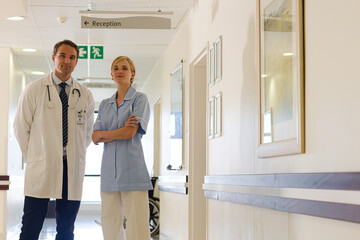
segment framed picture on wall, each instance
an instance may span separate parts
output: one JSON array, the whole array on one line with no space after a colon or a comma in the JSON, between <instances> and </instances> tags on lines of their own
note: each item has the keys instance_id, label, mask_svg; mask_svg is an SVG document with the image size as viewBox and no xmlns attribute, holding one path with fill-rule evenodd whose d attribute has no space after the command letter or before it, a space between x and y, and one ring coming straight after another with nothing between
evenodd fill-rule
<instances>
[{"instance_id":1,"label":"framed picture on wall","mask_svg":"<svg viewBox=\"0 0 360 240\"><path fill-rule=\"evenodd\" d=\"M304 146L304 83L303 30L303 0L258 0L257 4L258 34L258 52L259 60L258 65L259 87L258 91L259 99L259 115L258 113L259 133L258 157L268 157L302 153L305 151Z\"/></svg>"},{"instance_id":2,"label":"framed picture on wall","mask_svg":"<svg viewBox=\"0 0 360 240\"><path fill-rule=\"evenodd\" d=\"M214 138L215 136L215 97L211 97L210 99L209 97L209 101L208 105L209 107L208 122L208 138Z\"/></svg>"},{"instance_id":3,"label":"framed picture on wall","mask_svg":"<svg viewBox=\"0 0 360 240\"><path fill-rule=\"evenodd\" d=\"M182 59L179 64L174 68L170 75L171 76L170 83L171 87L170 98L171 102L169 130L170 130L170 157L169 161L170 169L168 170L181 170L183 162L183 153L184 149L183 138L183 133L184 129L183 120L184 99L183 98L184 94L183 87L184 77L183 68L184 62Z\"/></svg>"},{"instance_id":4,"label":"framed picture on wall","mask_svg":"<svg viewBox=\"0 0 360 240\"><path fill-rule=\"evenodd\" d=\"M215 129L214 127L215 132L214 133L215 137L220 137L222 132L222 93L220 92L216 94L215 99Z\"/></svg>"},{"instance_id":5,"label":"framed picture on wall","mask_svg":"<svg viewBox=\"0 0 360 240\"><path fill-rule=\"evenodd\" d=\"M215 49L214 44L211 44L209 47L209 87L213 86L215 82Z\"/></svg>"},{"instance_id":6,"label":"framed picture on wall","mask_svg":"<svg viewBox=\"0 0 360 240\"><path fill-rule=\"evenodd\" d=\"M222 78L222 36L219 36L217 40L214 45L215 45L215 83L219 82Z\"/></svg>"}]
</instances>

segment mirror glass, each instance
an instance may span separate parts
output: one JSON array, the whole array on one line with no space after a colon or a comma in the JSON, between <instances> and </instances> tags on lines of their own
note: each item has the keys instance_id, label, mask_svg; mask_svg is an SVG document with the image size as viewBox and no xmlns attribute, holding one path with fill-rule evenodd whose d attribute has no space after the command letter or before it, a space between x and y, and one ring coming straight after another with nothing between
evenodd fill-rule
<instances>
[{"instance_id":1,"label":"mirror glass","mask_svg":"<svg viewBox=\"0 0 360 240\"><path fill-rule=\"evenodd\" d=\"M170 127L170 161L168 169L171 170L181 169L182 165L183 153L183 62L182 62L175 68L171 74L171 104Z\"/></svg>"},{"instance_id":2,"label":"mirror glass","mask_svg":"<svg viewBox=\"0 0 360 240\"><path fill-rule=\"evenodd\" d=\"M265 1L261 0L261 37L261 133L261 143L267 143L285 140L297 137L297 115L296 97L298 73L299 71L298 64L297 37L296 26L297 24L294 4L295 0L287 0Z\"/></svg>"}]
</instances>

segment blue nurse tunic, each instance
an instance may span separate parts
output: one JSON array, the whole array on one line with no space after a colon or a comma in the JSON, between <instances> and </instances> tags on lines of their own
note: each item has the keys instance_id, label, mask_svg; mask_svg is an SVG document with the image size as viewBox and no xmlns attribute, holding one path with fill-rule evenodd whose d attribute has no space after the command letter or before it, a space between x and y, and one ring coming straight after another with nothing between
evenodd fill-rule
<instances>
[{"instance_id":1,"label":"blue nurse tunic","mask_svg":"<svg viewBox=\"0 0 360 240\"><path fill-rule=\"evenodd\" d=\"M122 140L115 140L110 142L104 143L104 148L101 169L101 192L131 191L151 190L152 186L145 162L141 141L142 135L146 133L150 113L150 109L147 97L144 93L137 92L131 85L122 103L117 108L116 97L116 92L111 98L105 99L100 103L98 116L93 129L103 131L115 130L124 127L129 116L134 115L138 118L139 127L137 132L133 138Z\"/></svg>"}]
</instances>

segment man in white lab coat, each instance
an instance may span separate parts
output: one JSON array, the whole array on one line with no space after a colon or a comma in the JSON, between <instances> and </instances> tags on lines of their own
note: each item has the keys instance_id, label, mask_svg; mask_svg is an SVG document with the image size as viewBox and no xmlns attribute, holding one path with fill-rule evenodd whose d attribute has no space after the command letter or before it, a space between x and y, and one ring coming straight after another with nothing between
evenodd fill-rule
<instances>
[{"instance_id":1,"label":"man in white lab coat","mask_svg":"<svg viewBox=\"0 0 360 240\"><path fill-rule=\"evenodd\" d=\"M78 61L79 51L77 45L68 39L55 44L52 57L54 64L54 72L43 78L29 84L21 95L14 122L14 131L26 163L25 182L24 192L25 196L20 240L34 240L38 239L47 211L48 204L50 198L56 198L56 215L57 231L56 240L74 240L74 224L80 205L85 168L85 161L86 149L91 141L94 106L94 100L89 90L70 77Z\"/></svg>"}]
</instances>

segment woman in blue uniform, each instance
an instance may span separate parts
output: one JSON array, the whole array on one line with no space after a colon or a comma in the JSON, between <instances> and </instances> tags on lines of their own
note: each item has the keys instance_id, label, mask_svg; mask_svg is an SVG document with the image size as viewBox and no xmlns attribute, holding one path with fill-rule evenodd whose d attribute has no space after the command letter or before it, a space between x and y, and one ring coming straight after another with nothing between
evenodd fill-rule
<instances>
[{"instance_id":1,"label":"woman in blue uniform","mask_svg":"<svg viewBox=\"0 0 360 240\"><path fill-rule=\"evenodd\" d=\"M126 218L126 239L131 240L145 240L150 239L148 190L153 189L145 162L141 141L142 135L146 133L150 112L150 108L146 95L135 90L131 85L134 79L136 71L135 66L132 60L125 56L120 56L115 58L111 66L111 74L113 79L117 85L117 92L111 97L102 101L99 107L99 111L97 119L94 125L94 131L92 137L94 143L104 142L104 148L101 171L101 217L104 240L125 240L123 222Z\"/></svg>"}]
</instances>

